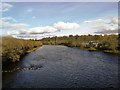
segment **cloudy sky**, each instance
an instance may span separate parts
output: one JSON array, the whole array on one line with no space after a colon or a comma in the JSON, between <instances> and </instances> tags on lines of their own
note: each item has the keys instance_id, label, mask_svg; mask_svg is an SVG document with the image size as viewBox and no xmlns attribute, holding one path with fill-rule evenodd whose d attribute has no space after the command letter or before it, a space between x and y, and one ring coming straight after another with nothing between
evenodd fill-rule
<instances>
[{"instance_id":1,"label":"cloudy sky","mask_svg":"<svg viewBox=\"0 0 120 90\"><path fill-rule=\"evenodd\" d=\"M0 26L0 35L6 36L7 35L20 38L41 38L47 36L55 36L74 35L79 34L77 35L96 34L110 34L117 33L118 31L118 3L116 2L88 2L75 2L77 3L69 2L7 2L3 3L1 3L0 12L2 12L2 17L0 17L0 24L1 22L2 26Z\"/></svg>"}]
</instances>

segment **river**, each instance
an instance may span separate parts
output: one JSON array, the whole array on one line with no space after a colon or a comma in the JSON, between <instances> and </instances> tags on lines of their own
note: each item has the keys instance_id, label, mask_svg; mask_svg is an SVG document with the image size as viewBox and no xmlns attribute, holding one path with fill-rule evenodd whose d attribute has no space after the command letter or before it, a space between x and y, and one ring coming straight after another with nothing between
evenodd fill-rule
<instances>
[{"instance_id":1,"label":"river","mask_svg":"<svg viewBox=\"0 0 120 90\"><path fill-rule=\"evenodd\" d=\"M118 55L116 54L105 53L101 52L93 51L82 50L77 48L71 48L66 46L56 45L45 45L39 48L35 51L27 55L18 63L14 65L11 66L15 67L11 69L6 71L3 71L3 77L2 84L3 88L79 88L83 87L94 88L104 87L102 88L109 87L118 88Z\"/></svg>"}]
</instances>

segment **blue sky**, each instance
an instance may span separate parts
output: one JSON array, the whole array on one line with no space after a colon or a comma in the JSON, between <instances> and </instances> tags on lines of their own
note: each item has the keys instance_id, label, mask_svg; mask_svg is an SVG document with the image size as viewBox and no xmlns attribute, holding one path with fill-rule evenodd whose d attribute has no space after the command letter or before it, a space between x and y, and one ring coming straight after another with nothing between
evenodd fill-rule
<instances>
[{"instance_id":1,"label":"blue sky","mask_svg":"<svg viewBox=\"0 0 120 90\"><path fill-rule=\"evenodd\" d=\"M105 31L112 30L116 30L118 13L118 3L116 2L89 2L91 3L85 2L75 2L77 3L63 2L10 2L6 3L2 3L2 15L1 19L3 26L3 28L1 29L3 33L3 35L11 35L16 37L21 35L22 36L27 36L31 37L38 38L44 34L45 35L53 35L60 36L73 34L74 35L79 34L77 35L92 34L99 34L95 32L105 32L102 30L107 30ZM105 28L98 28L100 27L104 26L103 27ZM113 24L112 26L111 28L111 24ZM115 22L114 24L112 23Z\"/></svg>"}]
</instances>

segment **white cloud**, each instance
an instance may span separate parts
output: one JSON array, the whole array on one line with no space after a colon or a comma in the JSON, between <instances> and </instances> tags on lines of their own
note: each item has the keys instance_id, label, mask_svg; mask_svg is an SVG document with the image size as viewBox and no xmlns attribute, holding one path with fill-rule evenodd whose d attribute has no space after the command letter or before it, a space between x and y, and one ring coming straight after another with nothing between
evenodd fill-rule
<instances>
[{"instance_id":1,"label":"white cloud","mask_svg":"<svg viewBox=\"0 0 120 90\"><path fill-rule=\"evenodd\" d=\"M117 34L118 32L118 30L114 29L116 30L105 30L94 32L97 34Z\"/></svg>"},{"instance_id":2,"label":"white cloud","mask_svg":"<svg viewBox=\"0 0 120 90\"><path fill-rule=\"evenodd\" d=\"M43 27L36 27L28 29L27 30L23 29L15 31L15 30L11 32L12 31L8 31L9 36L11 33L11 35L14 34L18 34L16 35L21 34L25 34L23 35L27 34L25 35L29 34L33 34L31 35L35 34L39 34L48 33L56 32L57 30L57 29L50 26L47 26Z\"/></svg>"},{"instance_id":3,"label":"white cloud","mask_svg":"<svg viewBox=\"0 0 120 90\"><path fill-rule=\"evenodd\" d=\"M58 30L55 28L50 26L47 26L43 27L37 27L29 29L33 32L30 32L34 34L35 33L49 33L56 32Z\"/></svg>"},{"instance_id":4,"label":"white cloud","mask_svg":"<svg viewBox=\"0 0 120 90\"><path fill-rule=\"evenodd\" d=\"M52 33L56 32L60 30L67 30L74 29L72 30L77 29L80 27L77 23L69 23L59 22L57 23L56 23L52 26L37 27L35 27L27 29L23 29L21 28L28 25L24 24L15 24L5 26L8 28L13 28L11 30L13 31L8 31L7 34L10 35L34 35L48 33ZM18 29L20 30L17 30Z\"/></svg>"},{"instance_id":5,"label":"white cloud","mask_svg":"<svg viewBox=\"0 0 120 90\"><path fill-rule=\"evenodd\" d=\"M118 17L110 17L103 19L99 19L87 21L83 22L87 24L87 25L91 25L92 29L95 30L93 29L97 30L94 32L97 34L111 34L118 33Z\"/></svg>"},{"instance_id":6,"label":"white cloud","mask_svg":"<svg viewBox=\"0 0 120 90\"><path fill-rule=\"evenodd\" d=\"M117 24L113 25L110 25L108 24L101 27L102 28L98 27L100 28L96 27L97 28L98 28L96 32L94 33L99 34L114 34L118 33L118 25Z\"/></svg>"},{"instance_id":7,"label":"white cloud","mask_svg":"<svg viewBox=\"0 0 120 90\"><path fill-rule=\"evenodd\" d=\"M109 17L105 19L98 19L94 20L84 21L84 23L97 25L104 24L118 24L118 17Z\"/></svg>"},{"instance_id":8,"label":"white cloud","mask_svg":"<svg viewBox=\"0 0 120 90\"><path fill-rule=\"evenodd\" d=\"M68 23L62 22L57 22L59 23L55 23L53 26L59 30L73 30L71 29L75 30L73 29L79 29L80 27L80 25L76 23L72 23L66 22Z\"/></svg>"},{"instance_id":9,"label":"white cloud","mask_svg":"<svg viewBox=\"0 0 120 90\"><path fill-rule=\"evenodd\" d=\"M109 17L109 21L110 19L109 24L118 24L118 17Z\"/></svg>"},{"instance_id":10,"label":"white cloud","mask_svg":"<svg viewBox=\"0 0 120 90\"><path fill-rule=\"evenodd\" d=\"M31 28L27 30L23 30L19 31L19 34L37 34L50 33L58 31L57 30L57 29L50 26L46 26L44 27L37 27Z\"/></svg>"},{"instance_id":11,"label":"white cloud","mask_svg":"<svg viewBox=\"0 0 120 90\"><path fill-rule=\"evenodd\" d=\"M39 38L39 36L43 34L47 34L50 33L48 34L52 33L62 30L72 30L79 29L80 28L79 24L75 23L71 23L67 22L67 23L62 22L58 22L58 23L53 24L53 26L46 26L36 27L25 29L24 27L28 25L26 24L19 24L21 23L17 24L13 24L9 25L9 24L5 26L10 29L7 31L8 36L9 35L11 35L15 37L26 38L31 38L29 37L33 38L34 35L34 38Z\"/></svg>"},{"instance_id":12,"label":"white cloud","mask_svg":"<svg viewBox=\"0 0 120 90\"><path fill-rule=\"evenodd\" d=\"M84 23L91 24L99 25L100 24L105 24L107 22L102 19L98 19L96 20L92 20L84 21Z\"/></svg>"},{"instance_id":13,"label":"white cloud","mask_svg":"<svg viewBox=\"0 0 120 90\"><path fill-rule=\"evenodd\" d=\"M10 17L2 17L4 18L0 18L0 24L1 24L0 28L5 29L9 29L7 30L12 29L19 29L24 28L30 25L22 23L15 23L17 22L14 18ZM14 23L9 23L11 22L16 22Z\"/></svg>"},{"instance_id":14,"label":"white cloud","mask_svg":"<svg viewBox=\"0 0 120 90\"><path fill-rule=\"evenodd\" d=\"M8 31L6 32L8 36L9 35L19 35L19 32L15 30L11 30L13 31Z\"/></svg>"},{"instance_id":15,"label":"white cloud","mask_svg":"<svg viewBox=\"0 0 120 90\"><path fill-rule=\"evenodd\" d=\"M11 21L16 22L18 21L11 17L2 17L4 18L0 18L0 20L5 21Z\"/></svg>"},{"instance_id":16,"label":"white cloud","mask_svg":"<svg viewBox=\"0 0 120 90\"><path fill-rule=\"evenodd\" d=\"M0 12L5 12L11 10L9 9L13 7L11 4L7 3L0 3L1 8L0 6Z\"/></svg>"},{"instance_id":17,"label":"white cloud","mask_svg":"<svg viewBox=\"0 0 120 90\"><path fill-rule=\"evenodd\" d=\"M18 23L16 24L10 24L10 28L14 29L18 29L23 28L28 26L30 25L22 23Z\"/></svg>"},{"instance_id":18,"label":"white cloud","mask_svg":"<svg viewBox=\"0 0 120 90\"><path fill-rule=\"evenodd\" d=\"M7 23L3 22L2 24L2 28L5 29L9 29L7 30L11 29L9 30L15 29L15 30L27 27L28 26L30 25L22 23L13 24L9 23L5 22Z\"/></svg>"},{"instance_id":19,"label":"white cloud","mask_svg":"<svg viewBox=\"0 0 120 90\"><path fill-rule=\"evenodd\" d=\"M16 35L20 33L17 31L25 28L29 26L28 24L22 23L15 23L17 22L14 18L10 17L2 17L4 18L0 18L0 28L2 31L2 35L9 35L16 34Z\"/></svg>"}]
</instances>

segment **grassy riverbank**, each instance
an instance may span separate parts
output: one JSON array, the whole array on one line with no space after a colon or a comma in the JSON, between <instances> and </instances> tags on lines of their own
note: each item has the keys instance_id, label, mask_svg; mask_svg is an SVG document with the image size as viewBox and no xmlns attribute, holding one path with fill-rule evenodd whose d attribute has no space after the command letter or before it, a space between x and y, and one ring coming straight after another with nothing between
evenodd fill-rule
<instances>
[{"instance_id":1,"label":"grassy riverbank","mask_svg":"<svg viewBox=\"0 0 120 90\"><path fill-rule=\"evenodd\" d=\"M0 42L1 44L0 43L0 48L2 48L2 50L0 50L2 59L2 62L15 62L20 60L20 58L21 58L26 54L32 52L32 51L37 49L39 47L43 45L41 44L46 45L46 44L49 45L63 45L71 47L76 47L78 48L87 50L92 51L97 51L95 50L109 53L120 53L120 43L119 39L120 39L118 35L104 35L106 36L98 35L84 35L80 36L76 35L75 36L71 35L67 36L59 37L43 38L43 39L38 41L32 40L28 40L18 39L10 37L6 37L0 38L1 40L2 38L2 42Z\"/></svg>"},{"instance_id":2,"label":"grassy riverbank","mask_svg":"<svg viewBox=\"0 0 120 90\"><path fill-rule=\"evenodd\" d=\"M28 40L18 39L10 37L4 37L3 36L2 41L0 45L2 45L0 47L2 47L1 56L2 56L2 60L3 64L5 62L15 62L20 60L20 58L21 58L26 54L33 51L34 49L35 51L38 47L42 46L42 43L40 41Z\"/></svg>"},{"instance_id":3,"label":"grassy riverbank","mask_svg":"<svg viewBox=\"0 0 120 90\"><path fill-rule=\"evenodd\" d=\"M84 35L80 36L76 35L75 36L71 35L67 36L59 37L43 38L42 41L43 44L54 45L63 45L71 47L76 47L87 50L92 51L97 51L95 50L99 51L111 53L120 53L120 47L119 42L120 44L119 39L119 35L103 35L105 36L99 35Z\"/></svg>"}]
</instances>

